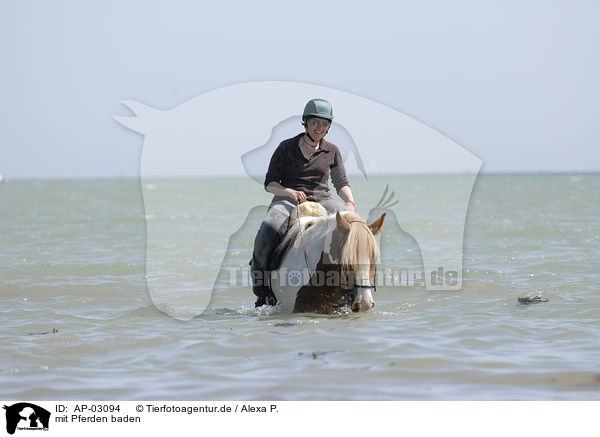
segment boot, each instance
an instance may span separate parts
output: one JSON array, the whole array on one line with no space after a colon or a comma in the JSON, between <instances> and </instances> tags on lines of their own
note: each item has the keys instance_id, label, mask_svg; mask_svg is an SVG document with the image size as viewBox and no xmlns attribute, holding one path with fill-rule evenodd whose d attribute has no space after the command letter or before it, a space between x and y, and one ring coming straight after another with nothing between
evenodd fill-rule
<instances>
[{"instance_id":1,"label":"boot","mask_svg":"<svg viewBox=\"0 0 600 437\"><path fill-rule=\"evenodd\" d=\"M255 303L255 307L259 307L265 305L274 306L277 304L277 300L273 292L269 289L266 296L258 297Z\"/></svg>"}]
</instances>

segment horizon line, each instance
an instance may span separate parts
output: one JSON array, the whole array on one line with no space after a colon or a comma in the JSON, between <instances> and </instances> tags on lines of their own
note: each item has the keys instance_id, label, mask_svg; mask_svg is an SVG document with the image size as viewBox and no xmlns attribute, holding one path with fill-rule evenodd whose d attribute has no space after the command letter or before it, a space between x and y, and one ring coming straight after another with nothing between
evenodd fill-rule
<instances>
[{"instance_id":1,"label":"horizon line","mask_svg":"<svg viewBox=\"0 0 600 437\"><path fill-rule=\"evenodd\" d=\"M479 171L478 173L470 172L425 172L403 173L378 173L367 176L367 179L371 177L391 177L428 176L453 176L484 175L541 175L545 174L550 175L589 174L599 174L600 170L540 170L504 171L501 170L497 171ZM52 176L38 177L22 176L10 177L4 176L0 178L0 183L5 183L11 181L57 181L80 180L131 180L142 179L141 175L126 175L104 176ZM199 176L201 175L154 175L144 176L144 179L217 179L223 178L240 179L255 179L247 175L240 175L225 174L221 175ZM359 173L349 173L348 176L358 176L365 179L365 176Z\"/></svg>"}]
</instances>

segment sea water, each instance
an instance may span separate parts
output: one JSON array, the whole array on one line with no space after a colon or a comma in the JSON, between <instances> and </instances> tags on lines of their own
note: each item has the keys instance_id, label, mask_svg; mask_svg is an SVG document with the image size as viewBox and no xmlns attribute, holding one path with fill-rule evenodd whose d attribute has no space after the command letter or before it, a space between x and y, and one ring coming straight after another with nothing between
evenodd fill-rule
<instances>
[{"instance_id":1,"label":"sea water","mask_svg":"<svg viewBox=\"0 0 600 437\"><path fill-rule=\"evenodd\" d=\"M374 312L335 315L283 314L266 308L256 309L249 284L216 279L214 270L227 258L242 269L251 257L254 234L270 198L260 185L247 178L194 179L13 181L0 184L0 396L6 399L51 399L346 400L576 400L600 399L600 222L600 174L541 174L481 175L477 178L465 215L462 259L462 290L429 290L421 283L377 287ZM433 191L436 186L461 186L464 176L404 176L350 177L359 213L366 218L388 185L398 202L383 228L397 225L396 238L386 240L380 270L397 268L417 272L423 269L420 243L401 226L430 226L439 253L454 251L445 238L444 216L452 217L453 202ZM216 289L210 308L198 315L194 292ZM160 245L147 232L158 222L164 231ZM519 304L518 297L539 295L546 301L527 305ZM155 282L156 306L148 288L158 276L169 280Z\"/></svg>"}]
</instances>

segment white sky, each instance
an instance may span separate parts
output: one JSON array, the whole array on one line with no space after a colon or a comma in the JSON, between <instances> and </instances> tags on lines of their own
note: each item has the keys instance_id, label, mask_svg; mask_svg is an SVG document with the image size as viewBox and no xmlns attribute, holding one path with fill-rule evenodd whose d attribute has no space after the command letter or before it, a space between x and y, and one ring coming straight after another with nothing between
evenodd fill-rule
<instances>
[{"instance_id":1,"label":"white sky","mask_svg":"<svg viewBox=\"0 0 600 437\"><path fill-rule=\"evenodd\" d=\"M99 1L94 3L73 1L15 1L0 2L0 173L8 178L89 177L138 176L142 137L115 122L113 114L132 115L119 101L131 98L161 109L172 108L200 94L216 88L249 81L275 80L311 83L357 94L409 115L454 140L483 161L483 171L600 171L600 59L600 1L524 1L320 2L201 2ZM217 108L226 118L228 107ZM257 102L257 111L269 111Z\"/></svg>"}]
</instances>

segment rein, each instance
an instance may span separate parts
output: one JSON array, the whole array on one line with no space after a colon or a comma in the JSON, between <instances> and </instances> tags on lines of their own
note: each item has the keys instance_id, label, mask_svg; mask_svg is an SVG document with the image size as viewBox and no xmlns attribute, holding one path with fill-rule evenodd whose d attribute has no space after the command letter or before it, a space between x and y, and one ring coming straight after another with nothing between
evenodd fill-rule
<instances>
[{"instance_id":1,"label":"rein","mask_svg":"<svg viewBox=\"0 0 600 437\"><path fill-rule=\"evenodd\" d=\"M303 227L300 227L299 232L300 237L304 256L305 263L309 274L309 282L312 275L312 274L308 261L308 257L307 255L303 237L304 229ZM299 211L296 207L296 222L300 224L300 220Z\"/></svg>"}]
</instances>

